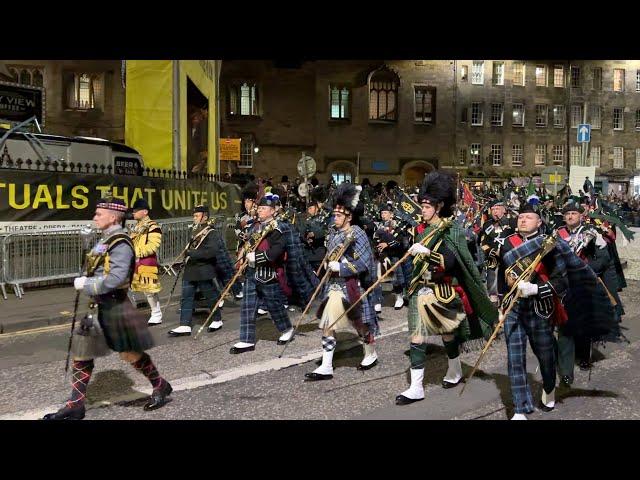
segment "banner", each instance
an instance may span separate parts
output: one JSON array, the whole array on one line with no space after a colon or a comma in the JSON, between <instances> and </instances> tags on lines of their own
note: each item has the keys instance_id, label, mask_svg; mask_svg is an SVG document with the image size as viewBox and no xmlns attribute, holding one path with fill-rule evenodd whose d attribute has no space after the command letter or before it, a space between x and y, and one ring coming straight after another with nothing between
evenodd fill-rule
<instances>
[{"instance_id":1,"label":"banner","mask_svg":"<svg viewBox=\"0 0 640 480\"><path fill-rule=\"evenodd\" d=\"M0 233L8 233L25 230L36 230L85 225L93 218L96 202L108 191L131 207L137 199L144 198L150 205L152 219L191 217L194 205L208 204L212 216L220 214L231 217L241 210L240 188L234 184L194 179L179 179L127 176L34 171L0 170Z\"/></svg>"}]
</instances>

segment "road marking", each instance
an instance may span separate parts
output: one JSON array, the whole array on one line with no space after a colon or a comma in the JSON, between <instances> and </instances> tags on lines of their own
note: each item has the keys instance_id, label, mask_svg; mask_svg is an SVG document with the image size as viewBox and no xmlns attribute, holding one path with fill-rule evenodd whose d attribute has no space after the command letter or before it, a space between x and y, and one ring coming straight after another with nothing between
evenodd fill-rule
<instances>
[{"instance_id":1,"label":"road marking","mask_svg":"<svg viewBox=\"0 0 640 480\"><path fill-rule=\"evenodd\" d=\"M322 357L322 349L306 353L296 354L298 356L280 358L276 357L264 361L220 371L214 371L170 381L174 391L186 391L210 385L224 383L253 375L270 371L275 371L316 360ZM94 409L119 403L133 401L150 395L152 391L151 386L131 387L136 392L87 405L87 411ZM53 405L48 407L9 413L0 416L0 420L36 420L42 418L45 414L57 411L61 405ZM380 335L378 339L408 331L407 325L403 321L400 325L392 327Z\"/></svg>"}]
</instances>

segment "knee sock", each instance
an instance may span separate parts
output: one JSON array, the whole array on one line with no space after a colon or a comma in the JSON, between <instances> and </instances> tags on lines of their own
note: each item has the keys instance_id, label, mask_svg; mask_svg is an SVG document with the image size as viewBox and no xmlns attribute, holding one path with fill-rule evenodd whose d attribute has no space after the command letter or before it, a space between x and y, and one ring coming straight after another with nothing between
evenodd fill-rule
<instances>
[{"instance_id":1,"label":"knee sock","mask_svg":"<svg viewBox=\"0 0 640 480\"><path fill-rule=\"evenodd\" d=\"M73 369L72 392L71 397L65 404L70 408L76 408L84 406L86 395L86 390L91 377L94 366L93 360L81 361L83 360L73 360Z\"/></svg>"},{"instance_id":2,"label":"knee sock","mask_svg":"<svg viewBox=\"0 0 640 480\"><path fill-rule=\"evenodd\" d=\"M152 361L150 356L145 352L139 360L131 364L134 368L144 374L150 382L154 390L160 389L164 385L165 381L160 375Z\"/></svg>"},{"instance_id":3,"label":"knee sock","mask_svg":"<svg viewBox=\"0 0 640 480\"><path fill-rule=\"evenodd\" d=\"M450 341L445 341L443 338L443 341L446 353L448 358L451 359L457 358L459 355L459 347L458 340L454 338L454 340Z\"/></svg>"},{"instance_id":4,"label":"knee sock","mask_svg":"<svg viewBox=\"0 0 640 480\"><path fill-rule=\"evenodd\" d=\"M410 343L410 360L412 369L422 369L425 367L426 359L426 351L427 347L426 343Z\"/></svg>"}]
</instances>

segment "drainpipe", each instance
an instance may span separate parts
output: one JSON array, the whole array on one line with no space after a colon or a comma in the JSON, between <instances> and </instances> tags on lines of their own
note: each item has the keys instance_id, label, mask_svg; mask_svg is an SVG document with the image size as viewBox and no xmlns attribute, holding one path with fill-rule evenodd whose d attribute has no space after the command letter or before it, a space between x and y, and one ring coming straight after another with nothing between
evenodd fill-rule
<instances>
[{"instance_id":1,"label":"drainpipe","mask_svg":"<svg viewBox=\"0 0 640 480\"><path fill-rule=\"evenodd\" d=\"M173 107L172 116L172 120L173 126L172 130L173 138L173 169L177 171L181 171L180 144L180 83L179 60L172 60L173 68L172 109Z\"/></svg>"}]
</instances>

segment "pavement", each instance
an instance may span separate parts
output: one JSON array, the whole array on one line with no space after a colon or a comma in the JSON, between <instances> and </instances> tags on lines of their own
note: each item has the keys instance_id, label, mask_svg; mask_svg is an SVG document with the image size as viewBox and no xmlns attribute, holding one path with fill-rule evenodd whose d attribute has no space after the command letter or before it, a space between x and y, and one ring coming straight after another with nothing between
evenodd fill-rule
<instances>
[{"instance_id":1,"label":"pavement","mask_svg":"<svg viewBox=\"0 0 640 480\"><path fill-rule=\"evenodd\" d=\"M113 354L96 360L96 367L88 391L87 420L136 419L154 420L173 419L348 420L483 419L509 419L513 412L506 365L506 346L500 337L489 350L478 372L460 396L461 387L445 390L439 386L448 366L440 337L430 337L425 378L425 400L408 406L396 406L393 399L409 385L408 337L405 308L396 312L391 306L394 298L388 294L380 323L382 335L376 341L379 365L365 372L355 369L362 357L362 349L353 335L340 336L334 362L334 380L305 383L304 374L315 369L322 352L317 320L306 319L282 357L283 347L275 344L279 335L268 315L259 319L257 325L258 342L255 351L231 356L228 349L238 340L239 304L232 300L226 301L223 312L224 327L219 331L195 337L168 338L167 331L179 322L174 306L166 310L164 323L151 329L157 345L149 351L161 374L173 384L174 392L165 408L146 413L141 408L151 390L145 378ZM630 343L609 344L594 349L595 364L591 372L583 372L576 368L575 383L571 389L557 391L557 408L551 413L535 412L528 418L544 420L601 419L640 419L640 378L633 367L640 361L640 305L633 300L640 294L640 282L632 280L622 296L626 311L623 324ZM69 378L64 378L64 362L69 329L54 325L36 330L0 334L0 419L36 419L59 408L69 395ZM528 349L529 379L535 399L540 397L541 381L536 359ZM461 355L464 374L468 376L479 352L466 352ZM199 311L194 319L197 325L206 318L206 311ZM59 305L70 305L66 300L49 309L59 311ZM290 312L290 318L295 322L301 314ZM28 291L23 301L32 299Z\"/></svg>"}]
</instances>

